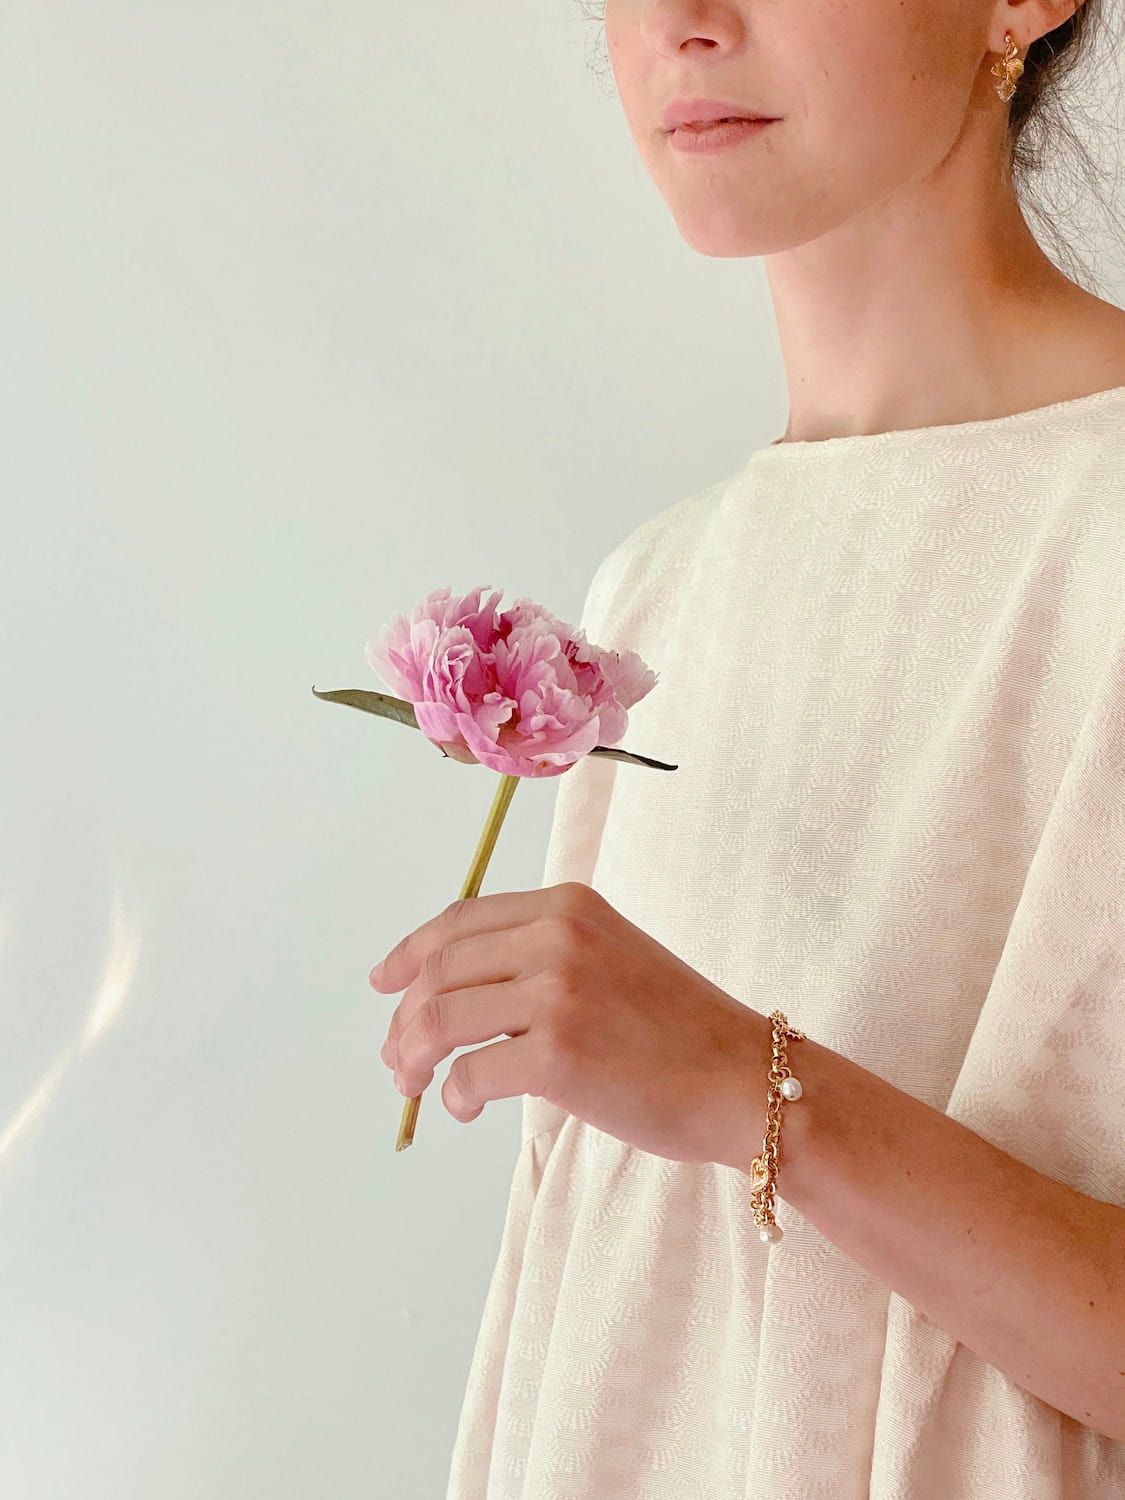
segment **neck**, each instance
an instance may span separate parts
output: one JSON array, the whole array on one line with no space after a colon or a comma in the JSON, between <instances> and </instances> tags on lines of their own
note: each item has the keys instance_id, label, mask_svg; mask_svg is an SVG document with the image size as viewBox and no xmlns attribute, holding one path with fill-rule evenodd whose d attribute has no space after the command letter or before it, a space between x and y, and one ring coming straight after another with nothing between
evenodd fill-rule
<instances>
[{"instance_id":1,"label":"neck","mask_svg":"<svg viewBox=\"0 0 1125 1500\"><path fill-rule=\"evenodd\" d=\"M967 181L967 169L948 162L922 182L797 248L765 257L789 391L790 417L783 441L803 441L988 419L1068 399L1125 382L1125 313L1079 287L1056 268L1035 242L1007 178L994 192Z\"/></svg>"}]
</instances>

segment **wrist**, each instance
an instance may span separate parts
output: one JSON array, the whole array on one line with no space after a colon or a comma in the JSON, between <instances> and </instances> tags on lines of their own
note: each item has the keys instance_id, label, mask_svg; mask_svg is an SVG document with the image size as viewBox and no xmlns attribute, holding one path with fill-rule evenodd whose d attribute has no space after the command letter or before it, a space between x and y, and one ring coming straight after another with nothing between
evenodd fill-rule
<instances>
[{"instance_id":1,"label":"wrist","mask_svg":"<svg viewBox=\"0 0 1125 1500\"><path fill-rule=\"evenodd\" d=\"M749 1179L752 1160L762 1152L767 1123L767 1106L769 1094L769 1075L772 1057L772 1027L768 1017L746 1006L745 1044L732 1064L729 1094L731 1102L727 1117L728 1122L716 1161L734 1167Z\"/></svg>"},{"instance_id":2,"label":"wrist","mask_svg":"<svg viewBox=\"0 0 1125 1500\"><path fill-rule=\"evenodd\" d=\"M761 1182L761 1170L755 1170L755 1162L763 1162L770 1137L770 1103L773 1098L778 1127L774 1136L777 1168L773 1175L773 1190L777 1197L785 1197L786 1168L800 1161L809 1120L807 1076L810 1049L816 1049L816 1044L804 1036L786 1039L783 1087L770 1077L775 1063L773 1023L769 1017L751 1010L746 1066L741 1080L741 1113L733 1128L728 1160L750 1181ZM788 1098L789 1092L798 1092L798 1098Z\"/></svg>"}]
</instances>

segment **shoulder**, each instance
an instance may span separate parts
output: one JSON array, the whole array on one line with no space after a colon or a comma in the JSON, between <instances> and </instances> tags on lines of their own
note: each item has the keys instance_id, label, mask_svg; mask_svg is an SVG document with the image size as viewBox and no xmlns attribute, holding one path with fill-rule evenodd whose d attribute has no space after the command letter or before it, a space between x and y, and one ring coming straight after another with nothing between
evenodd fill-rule
<instances>
[{"instance_id":1,"label":"shoulder","mask_svg":"<svg viewBox=\"0 0 1125 1500\"><path fill-rule=\"evenodd\" d=\"M698 543L728 488L729 478L725 478L675 502L638 523L604 555L591 578L582 620L591 641L608 646L611 642L598 636L613 631L613 623L639 607L659 610L661 601L671 595L698 548Z\"/></svg>"}]
</instances>

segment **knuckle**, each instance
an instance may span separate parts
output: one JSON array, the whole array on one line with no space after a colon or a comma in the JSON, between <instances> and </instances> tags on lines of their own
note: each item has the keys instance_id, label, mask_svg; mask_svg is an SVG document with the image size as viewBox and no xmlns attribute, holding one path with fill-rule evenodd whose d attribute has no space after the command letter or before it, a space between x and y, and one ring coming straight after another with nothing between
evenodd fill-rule
<instances>
[{"instance_id":1,"label":"knuckle","mask_svg":"<svg viewBox=\"0 0 1125 1500\"><path fill-rule=\"evenodd\" d=\"M402 1031L399 1037L390 1043L393 1064L397 1070L413 1067L419 1039L414 1027L409 1027Z\"/></svg>"},{"instance_id":2,"label":"knuckle","mask_svg":"<svg viewBox=\"0 0 1125 1500\"><path fill-rule=\"evenodd\" d=\"M549 970L544 973L543 979L547 991L546 1002L542 1009L541 1030L544 1042L552 1055L572 1051L580 1028L572 989L566 977L556 971Z\"/></svg>"},{"instance_id":3,"label":"knuckle","mask_svg":"<svg viewBox=\"0 0 1125 1500\"><path fill-rule=\"evenodd\" d=\"M560 883L556 888L558 905L560 910L573 910L577 911L586 909L593 894L592 888L582 882L572 880Z\"/></svg>"},{"instance_id":4,"label":"knuckle","mask_svg":"<svg viewBox=\"0 0 1125 1500\"><path fill-rule=\"evenodd\" d=\"M566 908L551 913L543 919L549 934L558 951L566 952L575 949L589 938L589 924L585 916L574 910Z\"/></svg>"},{"instance_id":5,"label":"knuckle","mask_svg":"<svg viewBox=\"0 0 1125 1500\"><path fill-rule=\"evenodd\" d=\"M416 1026L421 1038L428 1043L436 1043L441 1041L445 1033L448 1016L448 1007L444 996L439 994L430 998L421 1008L416 1019Z\"/></svg>"},{"instance_id":6,"label":"knuckle","mask_svg":"<svg viewBox=\"0 0 1125 1500\"><path fill-rule=\"evenodd\" d=\"M546 1002L552 1017L560 1022L565 1019L577 992L572 968L565 962L557 962L549 965L541 971L540 980L546 992Z\"/></svg>"},{"instance_id":7,"label":"knuckle","mask_svg":"<svg viewBox=\"0 0 1125 1500\"><path fill-rule=\"evenodd\" d=\"M386 1051L391 1052L396 1047L401 1029L399 1011L397 1007L388 1027L384 1046Z\"/></svg>"},{"instance_id":8,"label":"knuckle","mask_svg":"<svg viewBox=\"0 0 1125 1500\"><path fill-rule=\"evenodd\" d=\"M419 968L419 977L425 981L427 985L435 985L441 979L446 961L446 950L444 946L439 946L427 952L421 962Z\"/></svg>"},{"instance_id":9,"label":"knuckle","mask_svg":"<svg viewBox=\"0 0 1125 1500\"><path fill-rule=\"evenodd\" d=\"M474 1107L471 1103L471 1053L454 1060L449 1070L442 1091L443 1101L449 1113L459 1119L465 1115L471 1114Z\"/></svg>"},{"instance_id":10,"label":"knuckle","mask_svg":"<svg viewBox=\"0 0 1125 1500\"><path fill-rule=\"evenodd\" d=\"M595 914L602 912L608 908L609 904L603 894L597 888L582 882L575 881L569 883L573 886L572 896L584 912Z\"/></svg>"}]
</instances>

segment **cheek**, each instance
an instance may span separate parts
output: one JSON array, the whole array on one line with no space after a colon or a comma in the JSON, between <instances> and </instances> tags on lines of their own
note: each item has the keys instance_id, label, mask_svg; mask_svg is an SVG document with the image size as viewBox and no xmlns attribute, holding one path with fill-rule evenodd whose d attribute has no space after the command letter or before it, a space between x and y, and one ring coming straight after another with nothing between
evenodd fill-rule
<instances>
[{"instance_id":1,"label":"cheek","mask_svg":"<svg viewBox=\"0 0 1125 1500\"><path fill-rule=\"evenodd\" d=\"M834 139L838 132L860 145L877 147L886 135L891 152L899 135L913 156L927 139L952 142L967 109L985 32L978 0L946 0L939 6L928 0L843 0L820 4L810 7L801 28L802 45L792 49L795 73L790 83L815 134Z\"/></svg>"},{"instance_id":2,"label":"cheek","mask_svg":"<svg viewBox=\"0 0 1125 1500\"><path fill-rule=\"evenodd\" d=\"M662 80L658 71L659 61L645 44L636 26L627 26L621 23L615 32L607 19L606 28L606 49L620 106L631 130L639 137L646 126L654 129L660 126L659 111L670 95L667 81Z\"/></svg>"},{"instance_id":3,"label":"cheek","mask_svg":"<svg viewBox=\"0 0 1125 1500\"><path fill-rule=\"evenodd\" d=\"M798 127L788 141L801 163L799 171L810 191L819 176L827 197L856 207L881 200L897 187L927 175L950 153L963 129L972 86L972 71L952 69L948 61L915 49L891 56L882 42L879 47L849 59L845 48L833 57L818 59L819 77L803 91ZM855 37L846 38L855 52Z\"/></svg>"}]
</instances>

